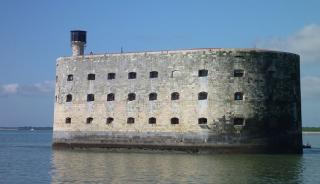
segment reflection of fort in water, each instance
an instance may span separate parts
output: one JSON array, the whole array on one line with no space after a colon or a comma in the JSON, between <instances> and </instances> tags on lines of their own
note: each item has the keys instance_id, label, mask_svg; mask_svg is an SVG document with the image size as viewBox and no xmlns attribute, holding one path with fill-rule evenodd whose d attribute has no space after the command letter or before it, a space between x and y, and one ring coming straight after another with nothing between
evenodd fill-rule
<instances>
[{"instance_id":1,"label":"reflection of fort in water","mask_svg":"<svg viewBox=\"0 0 320 184\"><path fill-rule=\"evenodd\" d=\"M92 183L200 183L290 183L302 183L301 175L303 168L302 157L294 155L200 155L159 152L153 153L130 153L110 152L74 150L53 150L53 166L52 183L70 182L75 181L78 183L86 183L90 181Z\"/></svg>"}]
</instances>

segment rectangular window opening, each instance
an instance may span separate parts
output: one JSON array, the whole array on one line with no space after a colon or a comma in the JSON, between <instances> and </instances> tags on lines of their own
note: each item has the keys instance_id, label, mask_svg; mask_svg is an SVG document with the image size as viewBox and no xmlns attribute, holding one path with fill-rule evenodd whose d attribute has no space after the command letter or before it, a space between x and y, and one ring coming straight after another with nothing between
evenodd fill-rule
<instances>
[{"instance_id":1,"label":"rectangular window opening","mask_svg":"<svg viewBox=\"0 0 320 184\"><path fill-rule=\"evenodd\" d=\"M136 72L132 72L128 73L128 79L135 79L136 77Z\"/></svg>"},{"instance_id":2,"label":"rectangular window opening","mask_svg":"<svg viewBox=\"0 0 320 184\"><path fill-rule=\"evenodd\" d=\"M199 70L198 75L199 77L203 77L208 76L208 70L202 69L204 70Z\"/></svg>"},{"instance_id":3,"label":"rectangular window opening","mask_svg":"<svg viewBox=\"0 0 320 184\"><path fill-rule=\"evenodd\" d=\"M106 121L106 124L111 124L114 120L114 118L110 117L108 117Z\"/></svg>"},{"instance_id":4,"label":"rectangular window opening","mask_svg":"<svg viewBox=\"0 0 320 184\"><path fill-rule=\"evenodd\" d=\"M69 117L68 116L65 120L66 125L67 124L71 124L71 118Z\"/></svg>"},{"instance_id":5,"label":"rectangular window opening","mask_svg":"<svg viewBox=\"0 0 320 184\"><path fill-rule=\"evenodd\" d=\"M179 119L177 118L171 118L171 123L172 125L179 124Z\"/></svg>"},{"instance_id":6,"label":"rectangular window opening","mask_svg":"<svg viewBox=\"0 0 320 184\"><path fill-rule=\"evenodd\" d=\"M240 69L235 69L234 72L234 77L243 77L244 73L244 70Z\"/></svg>"},{"instance_id":7,"label":"rectangular window opening","mask_svg":"<svg viewBox=\"0 0 320 184\"><path fill-rule=\"evenodd\" d=\"M234 118L234 123L232 124L237 125L244 125L244 118L238 117L236 118Z\"/></svg>"},{"instance_id":8,"label":"rectangular window opening","mask_svg":"<svg viewBox=\"0 0 320 184\"><path fill-rule=\"evenodd\" d=\"M108 80L112 80L115 79L116 75L115 73L108 73Z\"/></svg>"},{"instance_id":9,"label":"rectangular window opening","mask_svg":"<svg viewBox=\"0 0 320 184\"><path fill-rule=\"evenodd\" d=\"M152 118L154 117L150 118L149 119L149 124L156 124L156 118Z\"/></svg>"},{"instance_id":10,"label":"rectangular window opening","mask_svg":"<svg viewBox=\"0 0 320 184\"><path fill-rule=\"evenodd\" d=\"M151 71L149 77L152 78L158 78L158 72L156 71Z\"/></svg>"},{"instance_id":11,"label":"rectangular window opening","mask_svg":"<svg viewBox=\"0 0 320 184\"><path fill-rule=\"evenodd\" d=\"M95 80L95 74L88 74L88 78L86 79L91 80Z\"/></svg>"},{"instance_id":12,"label":"rectangular window opening","mask_svg":"<svg viewBox=\"0 0 320 184\"><path fill-rule=\"evenodd\" d=\"M198 124L207 124L207 118L199 118L198 120Z\"/></svg>"},{"instance_id":13,"label":"rectangular window opening","mask_svg":"<svg viewBox=\"0 0 320 184\"><path fill-rule=\"evenodd\" d=\"M70 74L69 76L68 74L67 81L73 81L73 75Z\"/></svg>"},{"instance_id":14,"label":"rectangular window opening","mask_svg":"<svg viewBox=\"0 0 320 184\"><path fill-rule=\"evenodd\" d=\"M94 94L89 94L88 93L87 98L88 103L90 101L94 101Z\"/></svg>"},{"instance_id":15,"label":"rectangular window opening","mask_svg":"<svg viewBox=\"0 0 320 184\"><path fill-rule=\"evenodd\" d=\"M86 124L91 124L93 122L93 118L91 117L90 117L86 119Z\"/></svg>"},{"instance_id":16,"label":"rectangular window opening","mask_svg":"<svg viewBox=\"0 0 320 184\"><path fill-rule=\"evenodd\" d=\"M127 120L127 124L134 124L135 119L133 118L128 118Z\"/></svg>"}]
</instances>

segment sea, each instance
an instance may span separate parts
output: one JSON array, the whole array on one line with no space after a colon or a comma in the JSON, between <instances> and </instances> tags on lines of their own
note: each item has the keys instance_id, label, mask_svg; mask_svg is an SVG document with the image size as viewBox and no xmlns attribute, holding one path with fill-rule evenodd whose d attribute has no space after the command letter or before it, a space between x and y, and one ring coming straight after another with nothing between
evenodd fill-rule
<instances>
[{"instance_id":1,"label":"sea","mask_svg":"<svg viewBox=\"0 0 320 184\"><path fill-rule=\"evenodd\" d=\"M51 148L52 138L52 131L42 131L0 131L0 184L22 184L51 183L55 184L66 183L112 183L116 184L139 183L164 183L173 184L182 183L199 184L203 183L214 184L224 183L229 184L257 184L262 183L275 184L279 183L294 184L316 184L320 183L320 134L303 134L304 143L311 143L312 149L305 149L303 155L287 155L249 154L198 154L174 152L145 152L125 151L91 150L54 150Z\"/></svg>"}]
</instances>

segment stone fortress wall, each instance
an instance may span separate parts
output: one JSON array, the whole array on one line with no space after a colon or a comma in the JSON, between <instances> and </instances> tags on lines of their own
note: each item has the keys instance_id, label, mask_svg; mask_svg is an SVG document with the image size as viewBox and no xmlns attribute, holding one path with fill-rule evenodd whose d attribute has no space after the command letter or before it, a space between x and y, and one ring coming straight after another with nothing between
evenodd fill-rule
<instances>
[{"instance_id":1,"label":"stone fortress wall","mask_svg":"<svg viewBox=\"0 0 320 184\"><path fill-rule=\"evenodd\" d=\"M169 51L91 55L84 55L84 50L86 43L86 31L75 30L71 32L72 57L62 57L57 60L56 91L53 143L53 147L76 147L166 149L219 152L255 152L298 153L302 152L299 56L289 53L255 49L198 49Z\"/></svg>"},{"instance_id":2,"label":"stone fortress wall","mask_svg":"<svg viewBox=\"0 0 320 184\"><path fill-rule=\"evenodd\" d=\"M54 116L54 146L105 147L178 148L196 149L225 150L230 148L244 152L280 152L301 153L302 149L301 128L301 113L299 55L289 53L255 49L195 49L187 50L93 55L86 55L58 58L56 72L56 98ZM136 94L133 101L131 93Z\"/></svg>"}]
</instances>

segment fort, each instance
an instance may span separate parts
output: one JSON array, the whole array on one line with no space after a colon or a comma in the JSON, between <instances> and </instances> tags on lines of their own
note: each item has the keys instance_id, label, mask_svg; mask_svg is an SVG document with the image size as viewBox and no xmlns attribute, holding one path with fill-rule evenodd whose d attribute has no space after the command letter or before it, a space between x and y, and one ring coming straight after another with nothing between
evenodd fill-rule
<instances>
[{"instance_id":1,"label":"fort","mask_svg":"<svg viewBox=\"0 0 320 184\"><path fill-rule=\"evenodd\" d=\"M299 55L285 52L256 49L232 49L210 48L146 52L91 54L85 55L84 50L86 43L86 31L71 31L72 56L58 58L56 65L56 77L53 137L53 147L58 148L62 147L79 148L123 148L173 150L182 150L198 152L229 153L302 153L300 74Z\"/></svg>"}]
</instances>

